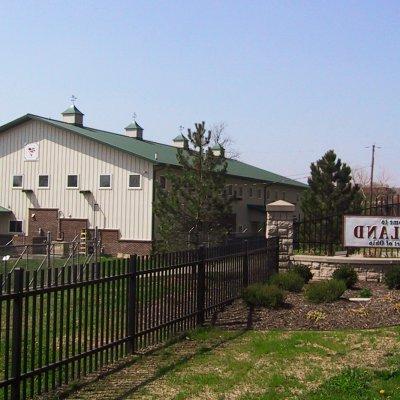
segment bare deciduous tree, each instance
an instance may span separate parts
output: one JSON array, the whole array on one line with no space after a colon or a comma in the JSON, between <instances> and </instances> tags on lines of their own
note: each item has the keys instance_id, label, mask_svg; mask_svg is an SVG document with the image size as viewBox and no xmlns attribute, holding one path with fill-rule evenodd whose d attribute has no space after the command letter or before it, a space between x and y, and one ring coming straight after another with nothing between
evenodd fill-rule
<instances>
[{"instance_id":1,"label":"bare deciduous tree","mask_svg":"<svg viewBox=\"0 0 400 400\"><path fill-rule=\"evenodd\" d=\"M240 154L234 147L234 142L232 138L226 133L227 125L225 122L217 122L212 125L210 131L211 129L211 138L213 145L220 144L225 150L225 154L227 158L235 159L239 159Z\"/></svg>"},{"instance_id":2,"label":"bare deciduous tree","mask_svg":"<svg viewBox=\"0 0 400 400\"><path fill-rule=\"evenodd\" d=\"M373 185L373 197L378 198L376 197L391 195L395 194L396 192L392 184L391 185L392 180L390 176L385 169L381 169L380 173L374 178ZM356 167L353 171L353 178L354 182L358 184L364 197L370 197L370 174L368 168L358 168Z\"/></svg>"}]
</instances>

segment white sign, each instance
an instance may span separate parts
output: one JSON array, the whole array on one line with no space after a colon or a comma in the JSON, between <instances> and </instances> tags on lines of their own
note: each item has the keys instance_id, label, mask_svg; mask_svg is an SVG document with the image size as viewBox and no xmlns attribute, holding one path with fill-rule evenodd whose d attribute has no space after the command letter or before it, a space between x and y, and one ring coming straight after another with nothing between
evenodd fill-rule
<instances>
[{"instance_id":1,"label":"white sign","mask_svg":"<svg viewBox=\"0 0 400 400\"><path fill-rule=\"evenodd\" d=\"M38 159L39 155L39 144L37 143L29 143L24 146L24 156L25 160L30 161L34 161Z\"/></svg>"},{"instance_id":2,"label":"white sign","mask_svg":"<svg viewBox=\"0 0 400 400\"><path fill-rule=\"evenodd\" d=\"M372 216L344 216L344 224L343 247L375 247L400 248L400 217Z\"/></svg>"}]
</instances>

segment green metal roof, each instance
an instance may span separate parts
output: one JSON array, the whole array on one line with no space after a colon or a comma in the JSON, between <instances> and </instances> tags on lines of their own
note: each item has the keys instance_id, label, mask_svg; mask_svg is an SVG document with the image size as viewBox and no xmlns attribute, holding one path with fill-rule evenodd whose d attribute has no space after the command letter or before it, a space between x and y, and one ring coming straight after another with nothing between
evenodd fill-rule
<instances>
[{"instance_id":1,"label":"green metal roof","mask_svg":"<svg viewBox=\"0 0 400 400\"><path fill-rule=\"evenodd\" d=\"M222 150L220 149L224 150L223 146L221 146L221 145L217 143L218 144L216 144L210 149L215 150Z\"/></svg>"},{"instance_id":2,"label":"green metal roof","mask_svg":"<svg viewBox=\"0 0 400 400\"><path fill-rule=\"evenodd\" d=\"M84 115L75 105L71 105L70 107L65 110L62 114L63 115L73 115L77 114Z\"/></svg>"},{"instance_id":3,"label":"green metal roof","mask_svg":"<svg viewBox=\"0 0 400 400\"><path fill-rule=\"evenodd\" d=\"M0 213L11 213L11 211L1 206L0 207Z\"/></svg>"},{"instance_id":4,"label":"green metal roof","mask_svg":"<svg viewBox=\"0 0 400 400\"><path fill-rule=\"evenodd\" d=\"M187 141L187 137L186 139L182 134L180 134L174 138L173 141L176 142L182 142Z\"/></svg>"},{"instance_id":5,"label":"green metal roof","mask_svg":"<svg viewBox=\"0 0 400 400\"><path fill-rule=\"evenodd\" d=\"M156 164L176 166L179 166L177 159L177 147L151 141L138 139L123 135L87 127L79 126L60 121L42 117L31 114L26 115L8 123L0 127L0 133L5 131L10 128L30 120L34 120L54 126L58 128L72 132L87 138L112 147L121 151L140 157ZM305 184L242 162L234 159L227 159L228 166L227 170L229 175L269 183L277 183L300 188L307 188Z\"/></svg>"},{"instance_id":6,"label":"green metal roof","mask_svg":"<svg viewBox=\"0 0 400 400\"><path fill-rule=\"evenodd\" d=\"M143 129L139 124L138 125L136 121L133 121L132 123L128 125L125 129L130 130L135 130L135 129L139 130L143 130Z\"/></svg>"}]
</instances>

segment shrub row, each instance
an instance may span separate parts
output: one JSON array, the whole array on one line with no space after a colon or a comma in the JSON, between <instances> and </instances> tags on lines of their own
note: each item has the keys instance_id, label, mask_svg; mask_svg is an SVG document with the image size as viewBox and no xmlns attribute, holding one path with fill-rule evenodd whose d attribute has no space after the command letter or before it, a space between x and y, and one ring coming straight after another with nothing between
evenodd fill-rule
<instances>
[{"instance_id":1,"label":"shrub row","mask_svg":"<svg viewBox=\"0 0 400 400\"><path fill-rule=\"evenodd\" d=\"M310 270L307 266L299 266L291 271L284 273L276 274L271 277L268 284L253 284L244 289L242 298L250 306L261 306L269 308L278 308L283 306L286 296L286 291L295 292L300 292L303 288L306 282L308 282L312 277Z\"/></svg>"},{"instance_id":2,"label":"shrub row","mask_svg":"<svg viewBox=\"0 0 400 400\"><path fill-rule=\"evenodd\" d=\"M279 308L284 304L285 298L285 291L296 292L302 291L303 287L313 277L309 267L302 265L297 265L289 272L273 275L268 284L256 284L248 286L243 293L243 298L248 305L258 306L262 306L270 308ZM333 272L332 280L324 281L308 284L305 290L305 296L310 302L315 303L332 302L340 299L346 289L353 288L357 281L357 274L353 267L343 265ZM400 289L400 266L395 266L385 273L384 280L389 289ZM360 297L371 297L371 292L368 288L360 291Z\"/></svg>"}]
</instances>

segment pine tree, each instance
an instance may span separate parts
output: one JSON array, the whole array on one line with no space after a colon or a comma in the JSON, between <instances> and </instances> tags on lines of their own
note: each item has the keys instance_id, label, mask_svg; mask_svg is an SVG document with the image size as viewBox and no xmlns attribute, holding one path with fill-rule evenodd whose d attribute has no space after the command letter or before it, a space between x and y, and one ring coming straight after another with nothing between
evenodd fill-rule
<instances>
[{"instance_id":1,"label":"pine tree","mask_svg":"<svg viewBox=\"0 0 400 400\"><path fill-rule=\"evenodd\" d=\"M305 220L299 233L301 241L311 243L315 242L319 246L326 249L329 254L333 255L336 248L340 248L340 233L342 229L342 215L349 213L360 213L362 204L362 195L359 186L353 183L351 173L351 169L346 163L342 163L333 150L329 150L322 158L315 163L311 163L311 176L308 180L309 187L304 193L302 197L301 206Z\"/></svg>"},{"instance_id":2,"label":"pine tree","mask_svg":"<svg viewBox=\"0 0 400 400\"><path fill-rule=\"evenodd\" d=\"M222 150L220 156L215 156L210 149L211 132L205 130L205 122L195 124L195 131L188 129L188 138L191 150L185 149L177 149L177 159L181 167L181 170L169 170L165 175L169 184L168 191L156 184L156 195L154 207L159 241L157 246L159 250L178 250L184 248L189 243L191 247L196 247L204 241L216 242L222 240L228 233L227 221L231 213L230 200L223 196L226 179L227 163Z\"/></svg>"},{"instance_id":3,"label":"pine tree","mask_svg":"<svg viewBox=\"0 0 400 400\"><path fill-rule=\"evenodd\" d=\"M359 186L353 183L351 173L351 169L346 163L342 163L333 150L329 150L322 158L315 163L311 163L311 175L308 179L309 188L303 194L301 205L302 210L306 219L315 219L324 217L330 215L341 215L347 213L361 212L362 197Z\"/></svg>"}]
</instances>

